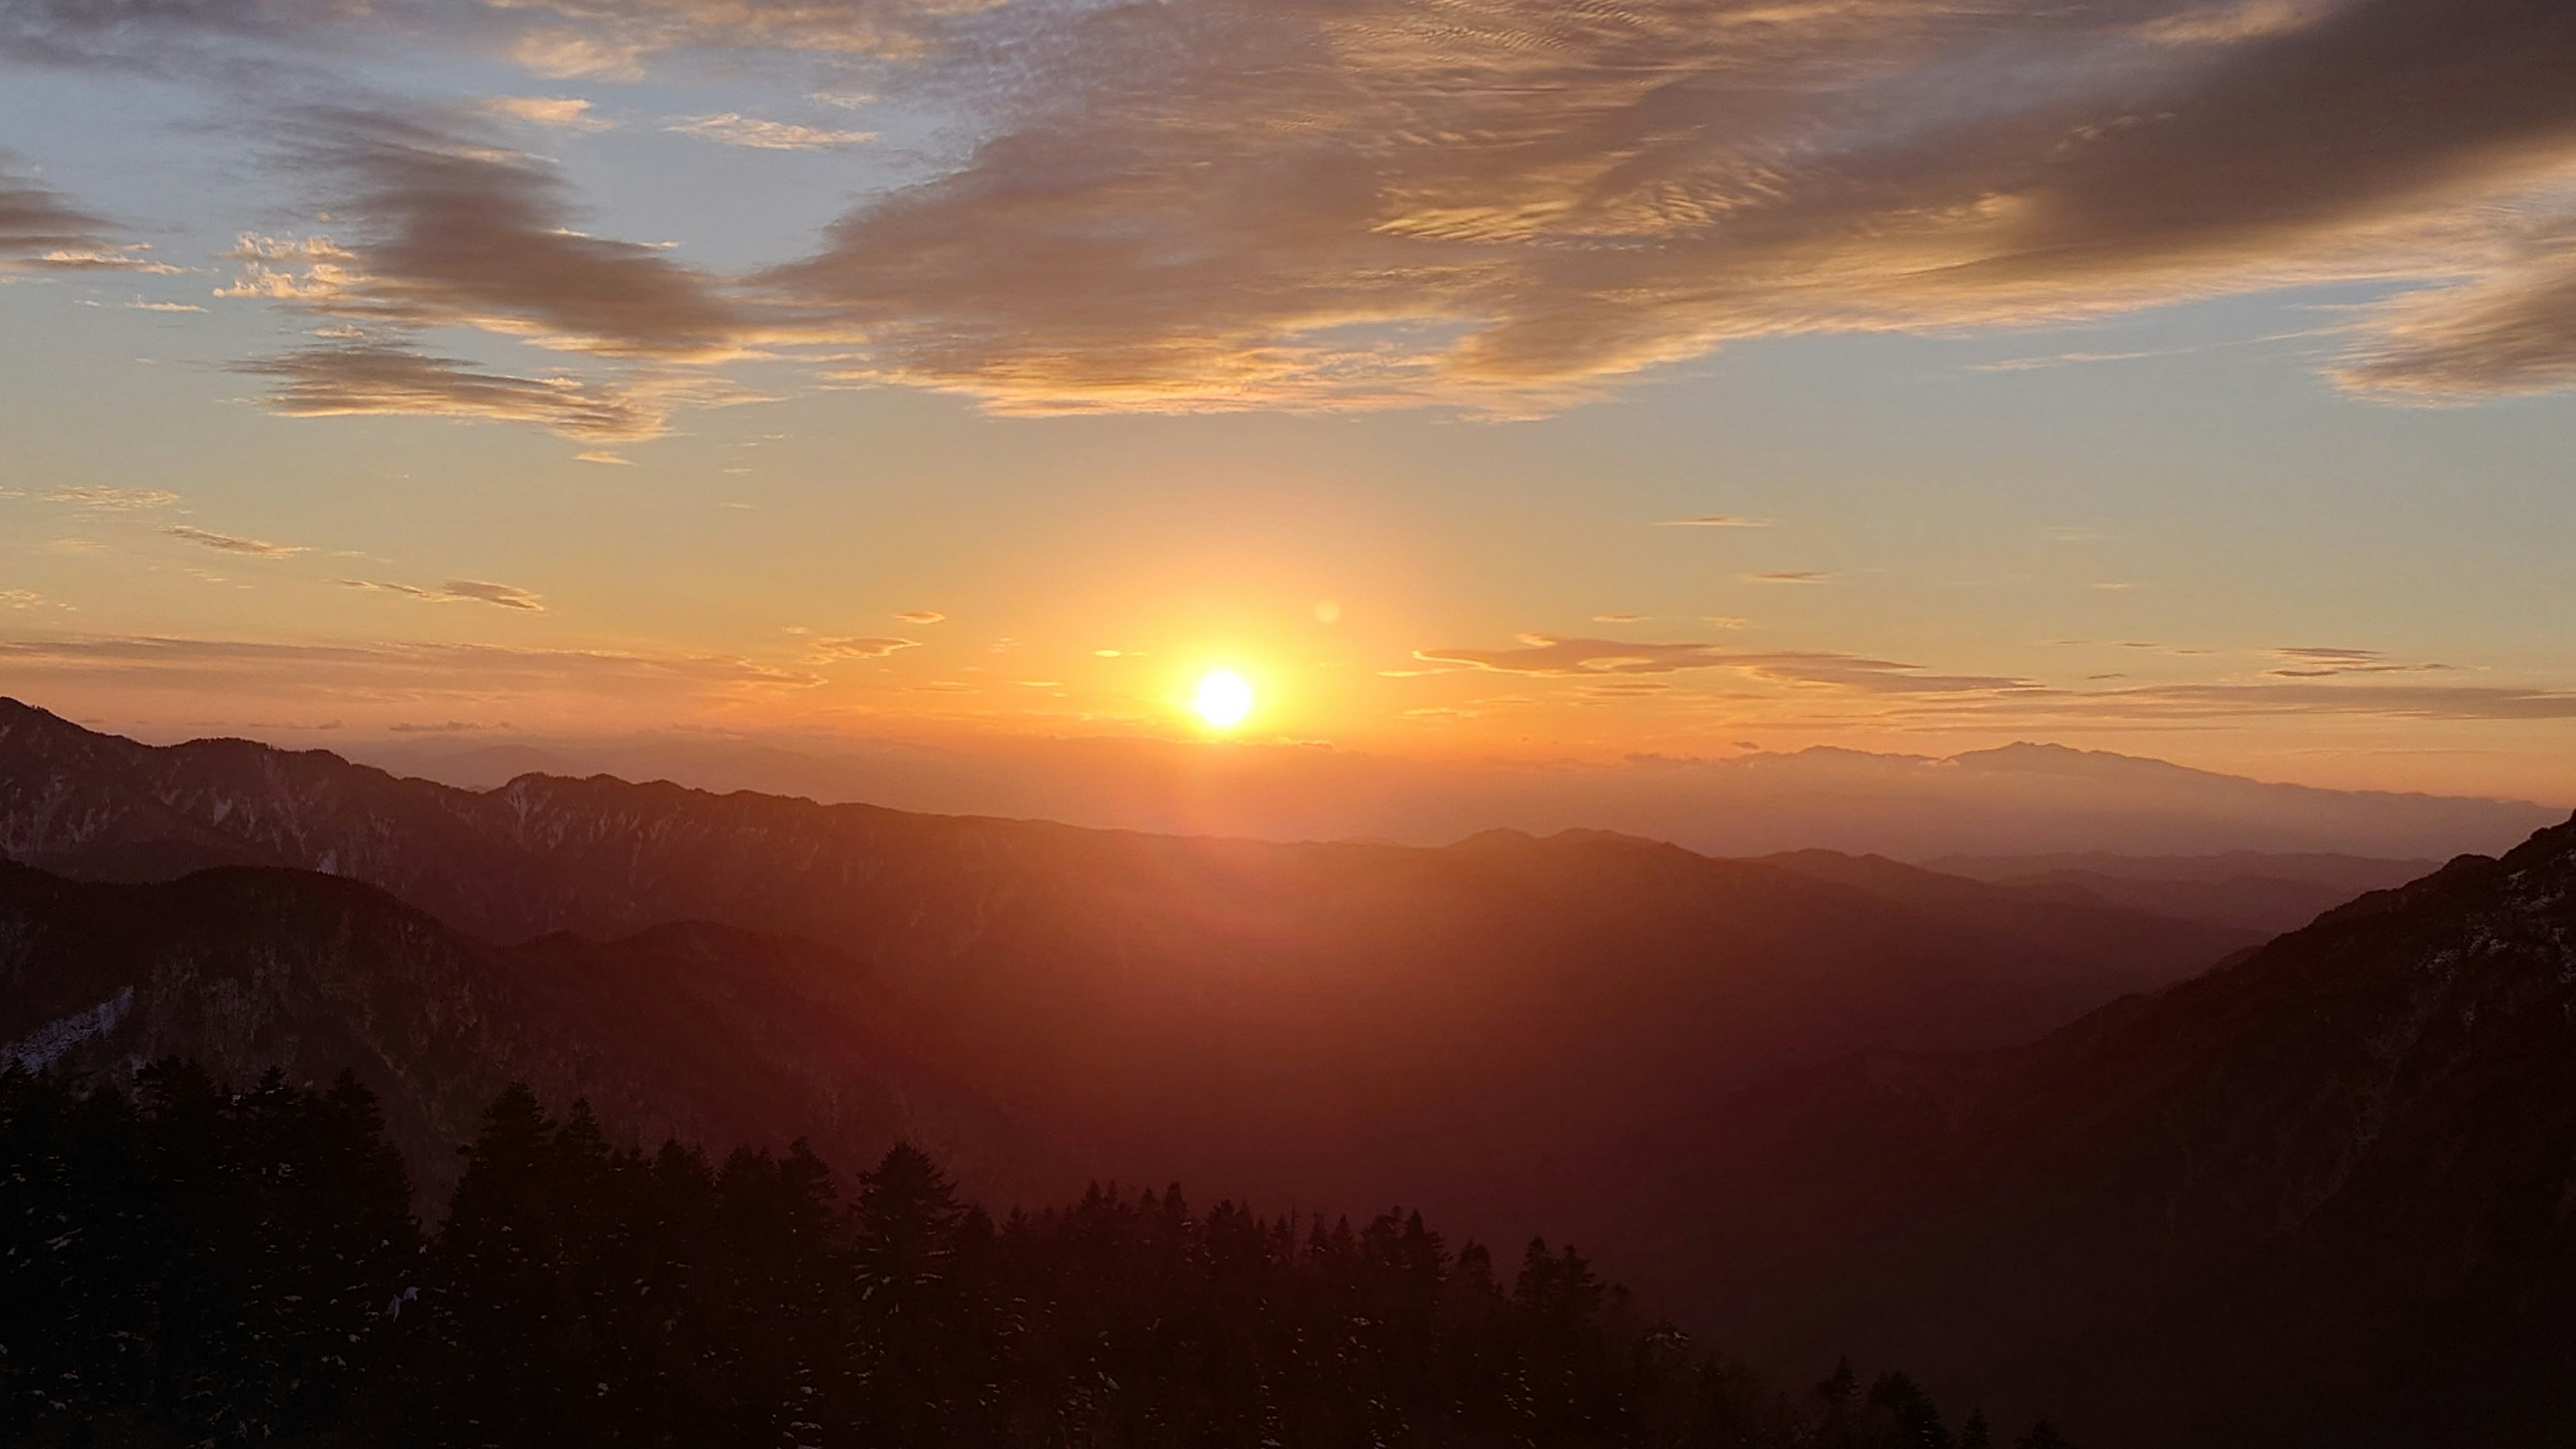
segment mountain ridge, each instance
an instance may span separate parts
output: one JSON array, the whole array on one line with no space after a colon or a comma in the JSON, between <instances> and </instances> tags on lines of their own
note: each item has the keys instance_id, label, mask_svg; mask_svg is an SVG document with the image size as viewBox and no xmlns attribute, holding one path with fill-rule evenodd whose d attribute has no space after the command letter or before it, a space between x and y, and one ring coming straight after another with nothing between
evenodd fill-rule
<instances>
[{"instance_id":1,"label":"mountain ridge","mask_svg":"<svg viewBox=\"0 0 2576 1449\"><path fill-rule=\"evenodd\" d=\"M2254 934L1925 875L1937 899L1905 899L1787 869L1594 833L1541 840L1503 835L1451 849L1186 838L692 791L673 784L529 776L481 794L241 742L142 747L24 710L0 714L0 853L71 875L121 879L195 860L322 870L368 881L475 939L517 944L561 932L610 941L677 920L711 920L820 943L908 1004L910 1028L941 1040L960 1083L1108 1178L1189 1180L1197 1191L1272 1199L1309 1192L1362 1211L1392 1199L1455 1209L1497 1237L1548 1221L1565 1187L1548 1169L1599 1130L1643 1130L1769 1072L1866 1048L1995 1046L2034 1034L2121 993L2175 979L2255 939Z\"/></svg>"},{"instance_id":2,"label":"mountain ridge","mask_svg":"<svg viewBox=\"0 0 2576 1449\"><path fill-rule=\"evenodd\" d=\"M1914 1354L1928 1381L2011 1407L2041 1391L2108 1445L2528 1443L2534 1424L2576 1424L2576 1390L2513 1386L2544 1360L2551 1385L2576 1385L2576 1321L2554 1306L2576 1281L2576 821L2544 830L2501 858L2463 856L2412 884L2367 895L2189 981L2114 1003L2030 1045L1970 1055L1881 1054L1810 1069L1748 1089L1692 1123L1603 1154L1626 1219L1596 1224L1602 1237L1642 1244L1686 1201L1702 1213L1635 1260L1721 1335L1775 1362L1810 1366L1836 1352Z\"/></svg>"}]
</instances>

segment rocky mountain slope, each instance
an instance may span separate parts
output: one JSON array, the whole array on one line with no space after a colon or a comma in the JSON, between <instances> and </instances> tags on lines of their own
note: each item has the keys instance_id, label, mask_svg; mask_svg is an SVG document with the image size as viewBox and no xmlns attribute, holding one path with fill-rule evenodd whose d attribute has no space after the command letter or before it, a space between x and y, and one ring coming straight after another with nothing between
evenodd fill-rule
<instances>
[{"instance_id":1,"label":"rocky mountain slope","mask_svg":"<svg viewBox=\"0 0 2576 1449\"><path fill-rule=\"evenodd\" d=\"M221 1078L244 1083L277 1066L293 1080L326 1080L347 1067L382 1096L390 1137L403 1149L423 1202L444 1202L456 1156L505 1082L524 1079L558 1102L586 1096L609 1123L648 1146L669 1134L716 1149L808 1137L826 1159L854 1168L906 1137L952 1152L962 1175L1007 1194L1063 1193L1083 1180L1072 1166L929 1059L918 1026L854 963L812 944L702 923L663 927L611 944L554 936L508 949L483 945L363 884L305 872L225 867L159 885L79 884L25 867L0 864L0 1069L61 1067L126 1079L138 1065L171 1053L196 1058Z\"/></svg>"},{"instance_id":2,"label":"rocky mountain slope","mask_svg":"<svg viewBox=\"0 0 2576 1449\"><path fill-rule=\"evenodd\" d=\"M2441 862L2428 859L2388 859L2336 854L2275 853L2240 850L2200 856L2125 856L2101 851L2033 856L1952 856L1921 862L1927 868L2068 900L2122 905L2156 914L2277 934L2302 927L2323 912L2367 891L2393 888L2432 872Z\"/></svg>"},{"instance_id":3,"label":"rocky mountain slope","mask_svg":"<svg viewBox=\"0 0 2576 1449\"><path fill-rule=\"evenodd\" d=\"M2405 888L2368 895L2218 970L2151 996L2121 1002L2022 1049L1966 1056L1882 1054L1808 1071L1741 1093L1687 1126L1623 1143L1594 1161L1607 1205L1591 1230L1637 1250L1625 1263L1723 1336L1774 1362L1814 1365L1839 1352L1916 1364L1942 1393L2017 1408L2044 1394L2090 1445L2511 1445L2567 1442L2576 1418L2576 823L2543 831L2500 860L2467 856Z\"/></svg>"}]
</instances>

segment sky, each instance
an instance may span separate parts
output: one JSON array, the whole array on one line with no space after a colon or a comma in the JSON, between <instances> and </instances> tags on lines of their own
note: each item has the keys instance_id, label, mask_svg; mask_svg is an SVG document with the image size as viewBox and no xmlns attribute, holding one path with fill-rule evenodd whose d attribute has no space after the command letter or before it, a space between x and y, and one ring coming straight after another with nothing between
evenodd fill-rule
<instances>
[{"instance_id":1,"label":"sky","mask_svg":"<svg viewBox=\"0 0 2576 1449\"><path fill-rule=\"evenodd\" d=\"M236 732L303 746L431 733L498 739L667 731L994 744L1123 736L1440 762L1715 759L1820 746L1937 757L2036 739L2311 785L2576 800L2576 9L2559 0L1166 0L0 0L0 691L144 738ZM1240 674L1254 707L1223 739L1189 705L1211 670Z\"/></svg>"}]
</instances>

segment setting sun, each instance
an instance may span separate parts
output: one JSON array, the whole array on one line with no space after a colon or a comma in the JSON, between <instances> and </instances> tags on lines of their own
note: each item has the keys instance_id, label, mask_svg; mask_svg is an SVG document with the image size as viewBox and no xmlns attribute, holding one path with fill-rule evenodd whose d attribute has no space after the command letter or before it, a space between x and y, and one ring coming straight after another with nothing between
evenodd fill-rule
<instances>
[{"instance_id":1,"label":"setting sun","mask_svg":"<svg viewBox=\"0 0 2576 1449\"><path fill-rule=\"evenodd\" d=\"M1206 675L1198 684L1191 707L1208 727L1221 730L1230 729L1242 723L1251 712L1254 702L1253 688L1242 675L1230 670L1217 670Z\"/></svg>"}]
</instances>

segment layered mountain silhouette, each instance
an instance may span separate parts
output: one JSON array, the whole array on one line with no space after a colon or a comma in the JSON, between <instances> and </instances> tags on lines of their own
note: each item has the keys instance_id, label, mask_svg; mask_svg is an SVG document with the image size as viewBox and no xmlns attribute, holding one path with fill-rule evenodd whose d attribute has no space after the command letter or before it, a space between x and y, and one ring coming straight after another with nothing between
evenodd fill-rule
<instances>
[{"instance_id":1,"label":"layered mountain silhouette","mask_svg":"<svg viewBox=\"0 0 2576 1449\"><path fill-rule=\"evenodd\" d=\"M213 866L322 872L369 883L480 943L476 979L585 983L586 999L527 1005L567 1027L554 1048L626 1074L637 1125L718 1110L701 1094L646 1108L645 1088L744 1049L826 1100L844 1072L863 1098L909 1078L888 1056L826 1052L840 1037L906 1048L1085 1172L1299 1206L1422 1204L1484 1233L1520 1235L1558 1219L1557 1201L1584 1190L1560 1169L1594 1143L1683 1121L1764 1074L1874 1049L1946 1050L2020 1041L2121 994L2174 981L2255 940L2253 934L1892 867L1851 875L1719 859L1617 836L1487 834L1446 849L1171 838L536 775L476 793L232 739L154 749L9 705L0 709L0 850L26 865L93 882L161 881ZM760 1026L687 1058L655 1043L685 1006L617 1035L600 1031L628 999L675 982L739 1000ZM853 981L841 994L781 987L775 947L706 933L680 964L633 965L663 929L694 922L810 942L839 965L798 964L801 983ZM1001 1199L1011 1187L974 1141L942 1142L976 1190ZM248 1066L247 1044L160 1037L160 1046ZM103 976L46 1009L88 1011L128 983ZM819 1108L799 1108L772 1132L838 1132ZM573 1071L510 1067L552 1084ZM20 1016L21 1036L57 1019ZM586 978L547 966L591 962Z\"/></svg>"},{"instance_id":2,"label":"layered mountain silhouette","mask_svg":"<svg viewBox=\"0 0 2576 1449\"><path fill-rule=\"evenodd\" d=\"M0 1067L63 1068L116 1080L165 1055L191 1056L226 1078L245 1082L276 1066L298 1081L324 1081L349 1068L382 1095L390 1139L403 1150L421 1199L440 1202L454 1182L456 1154L504 1083L526 1081L567 1100L582 1098L644 1141L758 1142L785 1130L844 1162L858 1162L899 1138L943 1146L980 1179L1025 1196L1081 1180L1076 1168L952 1076L925 1035L862 967L811 943L703 923L670 924L605 944L557 934L507 949L481 944L368 885L309 872L227 866L154 885L77 883L26 867L0 864Z\"/></svg>"},{"instance_id":3,"label":"layered mountain silhouette","mask_svg":"<svg viewBox=\"0 0 2576 1449\"><path fill-rule=\"evenodd\" d=\"M2040 890L2067 900L2122 904L2152 913L2279 934L2305 925L2325 911L2367 891L2390 889L2430 873L2441 863L2431 859L2386 859L2331 853L2270 853L2240 850L2202 856L2126 856L2102 851L2033 856L1947 856L1923 862L1925 868L1999 884Z\"/></svg>"},{"instance_id":4,"label":"layered mountain silhouette","mask_svg":"<svg viewBox=\"0 0 2576 1449\"><path fill-rule=\"evenodd\" d=\"M919 742L666 733L602 740L556 740L465 731L348 742L362 761L460 786L490 789L526 773L665 778L720 792L744 789L831 801L859 800L921 811L1039 817L1089 826L1275 839L1379 839L1433 845L1504 825L1544 834L1571 827L1608 828L1720 856L1820 847L1920 861L1939 856L2106 850L2148 855L2334 851L2401 859L2500 849L2565 813L2532 802L2331 789L2267 782L2116 753L2025 742L1944 757L1879 754L1832 747L1709 758L1638 756L1603 762L1430 761L1284 743L1206 744L1138 738L985 738L963 748Z\"/></svg>"},{"instance_id":5,"label":"layered mountain silhouette","mask_svg":"<svg viewBox=\"0 0 2576 1449\"><path fill-rule=\"evenodd\" d=\"M2468 856L2405 888L2368 895L2222 968L2159 993L2118 1003L2021 1049L1961 1055L1876 1054L1760 1084L1674 1129L1619 1144L1593 1161L1604 1209L1589 1229L1724 1339L1774 1363L1810 1365L1841 1353L1902 1356L1949 1392L2009 1407L2042 1397L2104 1446L2561 1444L2576 1427L2576 822L2541 832L2500 860Z\"/></svg>"}]
</instances>

